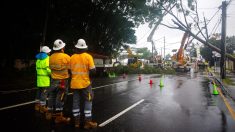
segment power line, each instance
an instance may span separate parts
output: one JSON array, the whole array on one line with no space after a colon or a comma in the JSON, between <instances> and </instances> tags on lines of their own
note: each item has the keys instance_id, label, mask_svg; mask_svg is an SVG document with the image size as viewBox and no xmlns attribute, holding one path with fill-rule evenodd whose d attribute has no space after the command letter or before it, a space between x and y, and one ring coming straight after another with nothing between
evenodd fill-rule
<instances>
[{"instance_id":1,"label":"power line","mask_svg":"<svg viewBox=\"0 0 235 132\"><path fill-rule=\"evenodd\" d=\"M148 33L149 35L149 32L153 29L151 29L147 32L138 40L137 41L136 43L138 44L140 40L141 41Z\"/></svg>"},{"instance_id":2,"label":"power line","mask_svg":"<svg viewBox=\"0 0 235 132\"><path fill-rule=\"evenodd\" d=\"M153 41L158 41L162 39L163 38L165 37L162 37L156 40Z\"/></svg>"},{"instance_id":3,"label":"power line","mask_svg":"<svg viewBox=\"0 0 235 132\"><path fill-rule=\"evenodd\" d=\"M215 33L219 26L221 22L221 18L219 19L218 19L217 23L216 23L211 32L209 36L210 36Z\"/></svg>"},{"instance_id":4,"label":"power line","mask_svg":"<svg viewBox=\"0 0 235 132\"><path fill-rule=\"evenodd\" d=\"M221 5L219 8L215 13L210 19L207 24L207 26L210 22L220 10L221 9Z\"/></svg>"},{"instance_id":5,"label":"power line","mask_svg":"<svg viewBox=\"0 0 235 132\"><path fill-rule=\"evenodd\" d=\"M199 9L203 9L208 10L217 9L219 7L213 7L211 8L197 8Z\"/></svg>"},{"instance_id":6,"label":"power line","mask_svg":"<svg viewBox=\"0 0 235 132\"><path fill-rule=\"evenodd\" d=\"M164 47L172 46L172 44L171 44L169 45L164 45L166 46ZM161 46L163 47L159 47L162 48L165 46Z\"/></svg>"},{"instance_id":7,"label":"power line","mask_svg":"<svg viewBox=\"0 0 235 132\"><path fill-rule=\"evenodd\" d=\"M170 42L165 42L165 45L166 44L177 44L182 42L178 41L177 42L173 42L169 43ZM164 42L160 41L157 42L163 43L164 43Z\"/></svg>"},{"instance_id":8,"label":"power line","mask_svg":"<svg viewBox=\"0 0 235 132\"><path fill-rule=\"evenodd\" d=\"M227 2L227 8L229 5L233 5L230 3L234 0L231 0Z\"/></svg>"}]
</instances>

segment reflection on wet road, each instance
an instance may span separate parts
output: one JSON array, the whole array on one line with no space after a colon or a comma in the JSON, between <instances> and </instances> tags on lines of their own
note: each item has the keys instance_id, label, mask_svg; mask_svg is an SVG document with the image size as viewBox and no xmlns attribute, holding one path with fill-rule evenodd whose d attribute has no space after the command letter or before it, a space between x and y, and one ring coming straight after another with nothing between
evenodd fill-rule
<instances>
[{"instance_id":1,"label":"reflection on wet road","mask_svg":"<svg viewBox=\"0 0 235 132\"><path fill-rule=\"evenodd\" d=\"M95 96L93 104L93 119L99 123L100 127L90 131L111 132L115 131L120 132L154 132L158 131L163 132L222 132L231 132L235 130L235 122L226 110L224 103L220 95L211 95L211 85L210 81L204 73L186 73L185 74L173 75L166 75L162 76L158 75L142 75L142 79L140 82L137 75L133 75L126 78L119 77L110 79L101 78L93 80L93 88ZM46 121L44 115L33 111L33 104L15 108L2 111L0 111L2 116L3 116L2 121L6 120L3 125L13 127L6 127L9 131L14 128L20 131L50 131L52 127L49 121ZM64 131L68 132L79 131L86 131L79 129L75 129L72 123L69 125L57 125L52 128L56 131ZM65 114L71 116L71 109L72 95L70 95L66 104ZM159 86L161 80L164 85L163 88ZM149 84L151 79L154 84ZM29 96L27 100L31 100ZM15 101L12 99L11 103Z\"/></svg>"}]
</instances>

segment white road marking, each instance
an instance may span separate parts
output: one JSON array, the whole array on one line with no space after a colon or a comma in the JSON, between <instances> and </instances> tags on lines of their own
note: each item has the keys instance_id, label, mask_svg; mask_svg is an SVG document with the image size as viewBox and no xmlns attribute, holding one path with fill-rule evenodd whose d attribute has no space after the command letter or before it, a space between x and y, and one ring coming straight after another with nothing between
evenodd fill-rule
<instances>
[{"instance_id":1,"label":"white road marking","mask_svg":"<svg viewBox=\"0 0 235 132\"><path fill-rule=\"evenodd\" d=\"M38 89L36 88L32 88L30 89L16 90L12 90L0 91L0 93L5 94L15 93L20 92L34 90ZM134 79L132 80L123 81L119 82L110 84L96 87L92 88L93 90L105 87L113 85L120 83L131 81L137 80L138 79Z\"/></svg>"},{"instance_id":2,"label":"white road marking","mask_svg":"<svg viewBox=\"0 0 235 132\"><path fill-rule=\"evenodd\" d=\"M27 102L19 104L6 107L0 108L0 112L2 110L4 110L17 107L25 105L32 104L38 101L35 100L33 101Z\"/></svg>"},{"instance_id":3,"label":"white road marking","mask_svg":"<svg viewBox=\"0 0 235 132\"><path fill-rule=\"evenodd\" d=\"M131 109L138 105L144 101L144 99L141 100L129 107L122 111L116 115L112 117L104 122L100 124L99 123L99 127L103 127L109 123L116 119L120 116L122 115Z\"/></svg>"},{"instance_id":4,"label":"white road marking","mask_svg":"<svg viewBox=\"0 0 235 132\"><path fill-rule=\"evenodd\" d=\"M17 90L12 90L4 91L0 91L0 93L6 94L19 92L26 91L35 90L37 88L32 88L30 89Z\"/></svg>"},{"instance_id":5,"label":"white road marking","mask_svg":"<svg viewBox=\"0 0 235 132\"><path fill-rule=\"evenodd\" d=\"M118 84L121 83L132 81L136 80L138 79L133 79L131 80L130 80L119 82L106 85L96 87L92 88L93 90L105 87Z\"/></svg>"},{"instance_id":6,"label":"white road marking","mask_svg":"<svg viewBox=\"0 0 235 132\"><path fill-rule=\"evenodd\" d=\"M32 101L31 101L23 103L10 106L0 108L0 112L2 110L4 110L17 107L26 105L31 104L37 102L34 100ZM138 80L136 79L131 79L133 80L129 80L115 83L101 86L96 87L92 88L93 90L105 87L113 85L120 83L131 81ZM17 92L17 90L14 90L13 91L9 91L8 93L15 92ZM71 95L74 93L69 93L66 95ZM6 91L0 91L4 93L5 92L6 93L8 92ZM31 90L29 89L25 89L25 91L27 90ZM19 91L24 91L22 90L18 90ZM34 89L36 89L35 87Z\"/></svg>"}]
</instances>

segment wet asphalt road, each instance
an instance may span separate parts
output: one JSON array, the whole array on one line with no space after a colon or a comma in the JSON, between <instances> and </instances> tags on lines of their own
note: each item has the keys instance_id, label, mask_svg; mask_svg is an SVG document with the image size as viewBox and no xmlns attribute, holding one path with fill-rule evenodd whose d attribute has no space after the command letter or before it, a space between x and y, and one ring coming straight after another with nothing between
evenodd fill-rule
<instances>
[{"instance_id":1,"label":"wet asphalt road","mask_svg":"<svg viewBox=\"0 0 235 132\"><path fill-rule=\"evenodd\" d=\"M98 122L98 125L105 124L98 128L89 131L108 132L188 132L235 132L235 122L230 115L220 95L212 95L212 85L210 84L210 80L205 73L199 73L195 74L185 73L186 74L170 75L166 75L162 77L159 75L142 75L142 79L140 82L137 75L131 75L124 78L120 77L112 78L96 78L93 83L94 93L95 95L93 105L93 119ZM32 104L22 106L0 111L1 115L1 122L2 130L10 131L29 132L45 132L50 131L67 132L88 131L86 130L74 128L72 123L67 125L59 124L55 126L51 124L51 122L46 120L43 114L34 111L34 105ZM35 90L16 93L6 94L1 95L1 107L24 102L31 101L34 99ZM69 95L66 103L65 114L72 117L71 112L72 95ZM127 109L130 108L130 109L112 121L106 124L104 122ZM159 87L161 78L164 85L164 87ZM154 81L152 85L149 84L150 80ZM135 106L132 105L138 102Z\"/></svg>"}]
</instances>

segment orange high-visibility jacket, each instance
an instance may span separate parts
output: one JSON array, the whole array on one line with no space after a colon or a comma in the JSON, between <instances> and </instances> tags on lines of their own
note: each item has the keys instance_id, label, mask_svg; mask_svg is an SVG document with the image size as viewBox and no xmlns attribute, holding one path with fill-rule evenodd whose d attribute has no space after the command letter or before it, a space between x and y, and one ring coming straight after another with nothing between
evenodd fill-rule
<instances>
[{"instance_id":1,"label":"orange high-visibility jacket","mask_svg":"<svg viewBox=\"0 0 235 132\"><path fill-rule=\"evenodd\" d=\"M90 69L94 69L95 67L93 58L90 54L86 53L83 53L79 54L75 54L71 56L70 65L72 75L71 84L71 89L80 89L88 87L91 84L89 76L89 71Z\"/></svg>"},{"instance_id":2,"label":"orange high-visibility jacket","mask_svg":"<svg viewBox=\"0 0 235 132\"><path fill-rule=\"evenodd\" d=\"M51 73L51 77L54 79L65 79L69 78L69 74L68 72L70 61L70 56L64 53L53 53L50 57L50 61L49 65L52 72Z\"/></svg>"}]
</instances>

